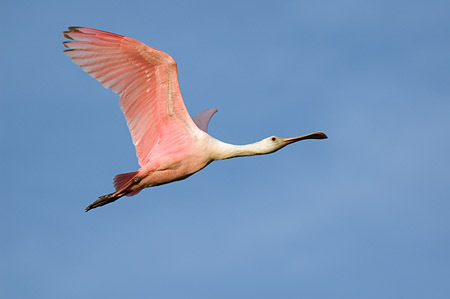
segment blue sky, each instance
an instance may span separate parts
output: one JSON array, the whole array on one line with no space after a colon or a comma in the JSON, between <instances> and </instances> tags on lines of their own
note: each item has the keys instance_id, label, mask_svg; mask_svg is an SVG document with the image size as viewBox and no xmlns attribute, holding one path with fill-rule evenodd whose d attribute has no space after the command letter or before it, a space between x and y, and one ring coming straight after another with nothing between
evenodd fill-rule
<instances>
[{"instance_id":1,"label":"blue sky","mask_svg":"<svg viewBox=\"0 0 450 299\"><path fill-rule=\"evenodd\" d=\"M0 85L0 201L0 298L447 298L450 293L450 206L449 197L450 135L450 3L446 1L116 1L5 1L0 4ZM329 134L329 140L299 142L272 155L216 162L184 181L145 190L138 195L86 213L83 209L99 196L113 191L112 180L116 174L136 170L138 166L126 123L118 105L118 96L100 85L62 54L62 30L78 24L130 36L170 54L177 61L182 93L191 115L212 107L220 108L210 123L210 134L224 141L238 144L249 143L271 135L289 137L321 130Z\"/></svg>"}]
</instances>

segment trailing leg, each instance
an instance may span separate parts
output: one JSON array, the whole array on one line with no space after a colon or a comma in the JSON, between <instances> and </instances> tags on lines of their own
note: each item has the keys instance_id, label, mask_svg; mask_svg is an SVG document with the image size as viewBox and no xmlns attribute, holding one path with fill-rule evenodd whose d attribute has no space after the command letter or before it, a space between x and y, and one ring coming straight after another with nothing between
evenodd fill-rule
<instances>
[{"instance_id":1,"label":"trailing leg","mask_svg":"<svg viewBox=\"0 0 450 299\"><path fill-rule=\"evenodd\" d=\"M97 200L87 207L86 208L86 212L87 212L92 209L102 206L115 201L124 195L125 194L117 194L116 192L105 195L101 196L100 196L98 200Z\"/></svg>"}]
</instances>

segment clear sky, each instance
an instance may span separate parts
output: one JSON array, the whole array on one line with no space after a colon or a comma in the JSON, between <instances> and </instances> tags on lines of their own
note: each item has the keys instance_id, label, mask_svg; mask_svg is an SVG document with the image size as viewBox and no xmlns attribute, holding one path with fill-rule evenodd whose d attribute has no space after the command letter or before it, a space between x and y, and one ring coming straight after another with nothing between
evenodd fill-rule
<instances>
[{"instance_id":1,"label":"clear sky","mask_svg":"<svg viewBox=\"0 0 450 299\"><path fill-rule=\"evenodd\" d=\"M379 1L304 1L26 1L14 0L0 3L0 195L0 298L8 298L308 298L449 298L450 290L450 132L450 1ZM214 106L220 109L210 123L210 135L227 142L240 144L253 142L271 135L290 137L321 130L328 134L329 140L300 142L271 155L216 162L184 181L145 190L133 198L125 198L85 214L84 208L99 196L113 191L112 180L116 174L139 169L134 149L117 98L63 55L62 32L68 26L86 26L130 36L170 54L177 62L182 93L191 116Z\"/></svg>"}]
</instances>

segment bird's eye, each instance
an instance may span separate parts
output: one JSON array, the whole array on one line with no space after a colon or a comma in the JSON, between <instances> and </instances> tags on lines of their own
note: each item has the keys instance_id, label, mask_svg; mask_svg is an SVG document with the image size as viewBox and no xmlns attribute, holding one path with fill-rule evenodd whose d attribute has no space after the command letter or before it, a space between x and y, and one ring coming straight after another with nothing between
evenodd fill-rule
<instances>
[{"instance_id":1,"label":"bird's eye","mask_svg":"<svg viewBox=\"0 0 450 299\"><path fill-rule=\"evenodd\" d=\"M274 141L277 139L274 137L272 137L271 140Z\"/></svg>"}]
</instances>

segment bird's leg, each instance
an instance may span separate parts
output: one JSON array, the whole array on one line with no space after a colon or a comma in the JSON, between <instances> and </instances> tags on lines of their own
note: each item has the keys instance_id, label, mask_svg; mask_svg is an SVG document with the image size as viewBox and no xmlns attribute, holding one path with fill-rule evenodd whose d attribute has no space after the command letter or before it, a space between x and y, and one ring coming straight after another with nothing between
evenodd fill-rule
<instances>
[{"instance_id":1,"label":"bird's leg","mask_svg":"<svg viewBox=\"0 0 450 299\"><path fill-rule=\"evenodd\" d=\"M134 185L139 184L142 179L143 178L135 176L132 180L131 180L124 186L121 189L109 194L101 196L94 202L86 208L86 212L87 212L92 209L111 203L115 201L125 195L130 193L129 188L130 186Z\"/></svg>"},{"instance_id":2,"label":"bird's leg","mask_svg":"<svg viewBox=\"0 0 450 299\"><path fill-rule=\"evenodd\" d=\"M118 193L114 192L109 194L101 196L100 196L98 200L97 200L87 207L85 211L87 212L92 209L102 206L115 201L124 195L124 193Z\"/></svg>"}]
</instances>

